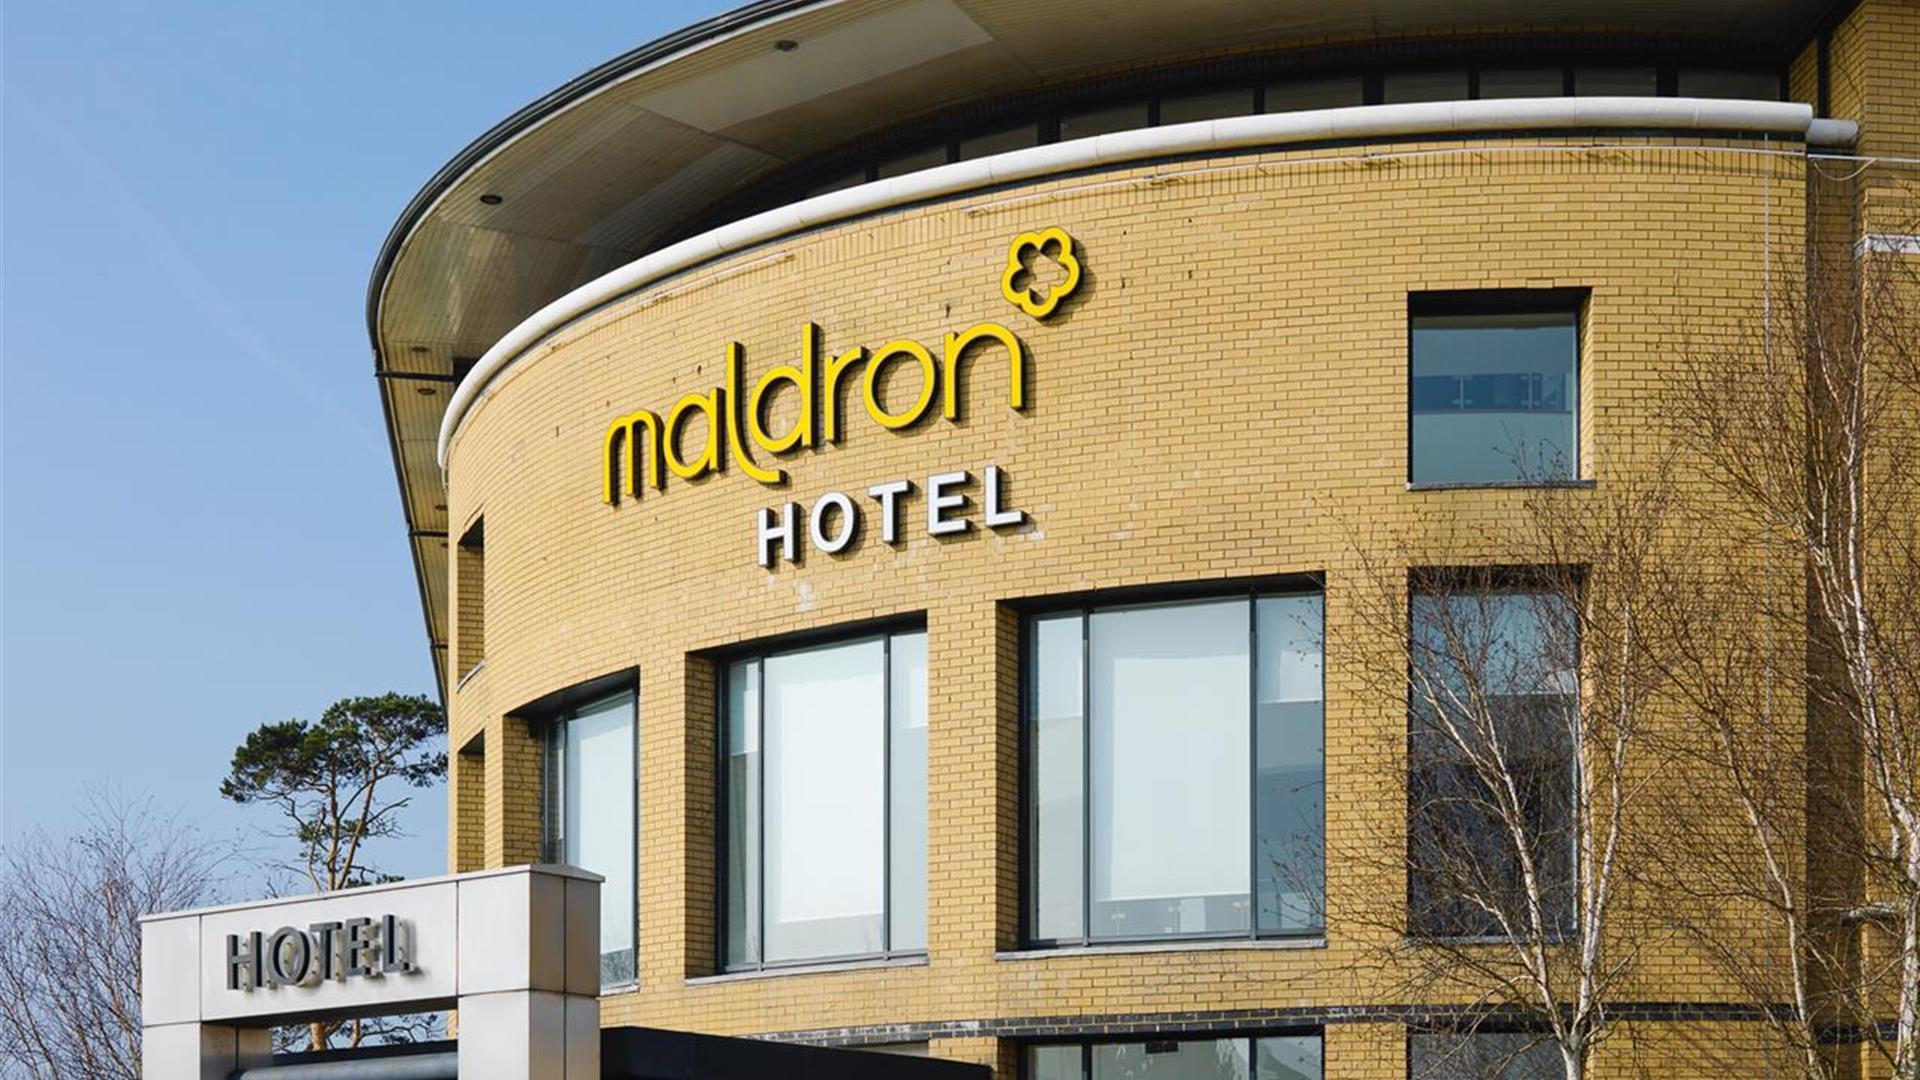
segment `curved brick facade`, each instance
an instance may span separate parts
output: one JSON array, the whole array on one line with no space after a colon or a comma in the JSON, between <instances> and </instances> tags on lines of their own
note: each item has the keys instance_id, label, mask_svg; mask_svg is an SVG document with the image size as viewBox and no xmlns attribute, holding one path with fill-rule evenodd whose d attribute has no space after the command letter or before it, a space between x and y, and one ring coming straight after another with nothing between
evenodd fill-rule
<instances>
[{"instance_id":1,"label":"curved brick facade","mask_svg":"<svg viewBox=\"0 0 1920 1080\"><path fill-rule=\"evenodd\" d=\"M1435 564L1528 560L1499 536L1524 492L1406 490L1406 294L1419 290L1577 286L1593 290L1584 346L1583 472L1603 484L1625 477L1654 420L1634 390L1656 378L1660 343L1677 326L1722 331L1755 310L1767 260L1795 258L1802 240L1803 164L1744 146L1629 139L1584 148L1569 140L1523 140L1254 155L1078 177L898 211L723 259L587 316L524 357L465 421L448 459L452 521L485 520L485 663L450 694L454 745L485 732L484 815L462 808L453 839L462 867L538 858L538 747L513 711L550 693L625 669L639 671L641 730L640 986L603 999L603 1020L734 1033L801 1032L879 1043L934 1034L934 1052L993 1060L999 1045L952 1022L983 1020L1016 1034L1046 1018L1135 1018L1397 1004L1353 971L1366 950L1340 927L1342 900L1384 887L1374 870L1329 859L1330 934L1321 942L1018 954L1017 633L1010 601L1097 589L1288 574L1324 574L1327 599L1327 767L1329 848L1356 840L1359 820L1396 817L1392 796L1357 784L1356 762L1405 717L1365 706L1338 643L1356 633L1347 593L1368 528L1407 529ZM924 612L930 638L929 955L925 962L800 973L714 976L714 670L702 652L769 637ZM770 489L735 469L608 506L601 501L601 438L616 416L720 384L729 341L741 343L747 379L799 357L804 324L818 323L825 353L907 337L927 344L986 319L1006 323L1030 353L1027 409L1010 410L1000 353L982 353L966 371L964 418L889 432L868 419L849 380L843 444L779 459L792 482ZM756 512L899 478L916 480L898 547L868 535L848 552L764 569L756 563ZM1013 309L997 288L1010 237L1049 224L1070 230L1086 270L1083 285L1044 323ZM921 528L928 474L979 472L1000 465L1031 527L934 539ZM1329 1058L1373 1061L1390 1076L1403 1028L1376 1020L1327 1025ZM1646 988L1648 1001L1724 1001L1678 953L1671 981ZM894 406L914 398L919 377L905 373L885 387Z\"/></svg>"},{"instance_id":2,"label":"curved brick facade","mask_svg":"<svg viewBox=\"0 0 1920 1080\"><path fill-rule=\"evenodd\" d=\"M1913 244L1920 7L1884 0L1852 6L1786 66L1786 97L1859 124L1858 158L1819 161L1795 138L1634 132L1516 133L1233 151L1061 174L908 204L723 254L578 315L495 374L454 429L445 457L446 581L424 591L451 611L446 667L452 770L451 870L507 866L543 858L543 710L575 687L638 684L638 979L602 996L601 1022L867 1046L927 1042L932 1055L986 1063L1011 1080L1032 1040L1318 1030L1329 1078L1406 1078L1408 1019L1464 1001L1438 989L1416 995L1378 960L1395 936L1357 913L1406 889L1391 860L1348 857L1405 825L1404 790L1369 779L1405 742L1407 711L1371 695L1357 659L1385 635L1360 612L1365 566L1527 565L1542 557L1520 539L1526 489L1409 489L1409 295L1444 290L1580 290L1576 501L1645 479L1661 418L1652 409L1677 339L1712 340L1752 323L1775 273L1864 244ZM1272 578L1325 587L1326 934L1317 937L1043 949L1023 947L1022 612L1044 598ZM721 972L718 657L730 649L903 619L924 620L928 640L927 955L769 971ZM609 428L645 409L667 427L675 402L722 387L744 398L774 366L799 363L811 333L821 369L852 348L918 342L938 370L947 337L984 324L1004 325L1024 348L1021 408L1012 408L1005 351L990 341L965 354L954 419L934 392L922 421L890 431L867 414L860 366L840 385L841 440L751 460L789 476L777 487L751 477L735 445L719 473L653 485L643 457L638 491L607 502ZM1596 1075L1720 1076L1749 1066L1733 1049L1761 1018L1705 958L1667 941L1650 946L1619 1014L1632 1034L1601 1046ZM1038 318L1003 296L1002 277L1015 236L1050 227L1069 232L1083 277L1057 310ZM803 547L809 507L830 491L847 493L864 526L847 550L761 565L759 516L795 502ZM965 533L928 534L929 477L967 471ZM923 389L911 349L897 354L876 389L883 410L906 411ZM899 543L882 543L873 485L908 479ZM1024 523L991 529L982 522L989 465ZM696 414L666 456L685 464L710 437ZM795 423L795 395L781 393L765 422L775 434ZM620 435L621 468L643 430Z\"/></svg>"}]
</instances>

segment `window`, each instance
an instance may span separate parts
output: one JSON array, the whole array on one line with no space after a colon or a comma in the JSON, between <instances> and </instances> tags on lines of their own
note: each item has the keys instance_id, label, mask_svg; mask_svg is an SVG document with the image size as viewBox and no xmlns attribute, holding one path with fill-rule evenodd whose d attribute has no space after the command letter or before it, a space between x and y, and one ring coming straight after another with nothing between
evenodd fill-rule
<instances>
[{"instance_id":1,"label":"window","mask_svg":"<svg viewBox=\"0 0 1920 1080\"><path fill-rule=\"evenodd\" d=\"M1228 1038L1040 1045L1027 1049L1027 1080L1319 1080L1323 1075L1322 1038L1316 1034Z\"/></svg>"},{"instance_id":2,"label":"window","mask_svg":"<svg viewBox=\"0 0 1920 1080\"><path fill-rule=\"evenodd\" d=\"M1034 616L1028 621L1026 710L1028 881L1027 938L1037 944L1316 932L1323 924L1323 753L1320 595L1275 593L1076 610Z\"/></svg>"},{"instance_id":3,"label":"window","mask_svg":"<svg viewBox=\"0 0 1920 1080\"><path fill-rule=\"evenodd\" d=\"M1578 326L1585 290L1544 289L1421 293L1410 295L1410 480L1417 485L1567 482L1577 477L1577 425L1579 385Z\"/></svg>"},{"instance_id":4,"label":"window","mask_svg":"<svg viewBox=\"0 0 1920 1080\"><path fill-rule=\"evenodd\" d=\"M1132 130L1149 126L1149 109L1146 101L1124 105L1062 114L1059 124L1059 139L1063 141L1122 131Z\"/></svg>"},{"instance_id":5,"label":"window","mask_svg":"<svg viewBox=\"0 0 1920 1080\"><path fill-rule=\"evenodd\" d=\"M1539 1034L1520 1032L1442 1032L1413 1032L1408 1041L1409 1080L1560 1080L1566 1073L1557 1045Z\"/></svg>"},{"instance_id":6,"label":"window","mask_svg":"<svg viewBox=\"0 0 1920 1080\"><path fill-rule=\"evenodd\" d=\"M884 179L947 164L949 159L946 146L940 145L921 149L880 161L877 167L877 178Z\"/></svg>"},{"instance_id":7,"label":"window","mask_svg":"<svg viewBox=\"0 0 1920 1080\"><path fill-rule=\"evenodd\" d=\"M601 697L559 713L546 728L545 753L544 860L583 868L605 878L600 895L601 984L606 987L636 981L637 783L636 694L625 691Z\"/></svg>"},{"instance_id":8,"label":"window","mask_svg":"<svg viewBox=\"0 0 1920 1080\"><path fill-rule=\"evenodd\" d=\"M455 554L457 601L456 613L457 661L455 675L456 682L463 681L483 662L485 656L484 605L484 518L476 518L459 540Z\"/></svg>"},{"instance_id":9,"label":"window","mask_svg":"<svg viewBox=\"0 0 1920 1080\"><path fill-rule=\"evenodd\" d=\"M1684 97L1740 99L1751 100L1778 100L1781 94L1780 76L1772 72L1687 68L1680 68L1677 77L1677 95Z\"/></svg>"},{"instance_id":10,"label":"window","mask_svg":"<svg viewBox=\"0 0 1920 1080\"><path fill-rule=\"evenodd\" d=\"M1469 73L1464 70L1392 72L1385 75L1383 82L1383 101L1389 104L1421 102L1465 100L1469 97Z\"/></svg>"},{"instance_id":11,"label":"window","mask_svg":"<svg viewBox=\"0 0 1920 1080\"><path fill-rule=\"evenodd\" d=\"M1035 146L1038 142L1038 130L1036 122L1027 123L999 130L987 132L960 139L958 143L957 160L968 160Z\"/></svg>"},{"instance_id":12,"label":"window","mask_svg":"<svg viewBox=\"0 0 1920 1080\"><path fill-rule=\"evenodd\" d=\"M1207 93L1164 97L1160 104L1159 123L1163 125L1253 114L1255 110L1254 92L1250 89L1234 89Z\"/></svg>"},{"instance_id":13,"label":"window","mask_svg":"<svg viewBox=\"0 0 1920 1080\"><path fill-rule=\"evenodd\" d=\"M1359 106L1365 103L1364 81L1359 75L1285 82L1271 84L1265 89L1264 111L1272 113L1328 108Z\"/></svg>"},{"instance_id":14,"label":"window","mask_svg":"<svg viewBox=\"0 0 1920 1080\"><path fill-rule=\"evenodd\" d=\"M1487 69L1479 73L1479 98L1486 99L1542 97L1557 97L1565 94L1565 75L1561 68L1521 68L1517 69Z\"/></svg>"},{"instance_id":15,"label":"window","mask_svg":"<svg viewBox=\"0 0 1920 1080\"><path fill-rule=\"evenodd\" d=\"M1628 67L1576 67L1574 74L1575 94L1581 96L1655 96L1658 92L1658 73L1656 68L1649 66Z\"/></svg>"},{"instance_id":16,"label":"window","mask_svg":"<svg viewBox=\"0 0 1920 1080\"><path fill-rule=\"evenodd\" d=\"M922 952L926 946L926 860L927 636L919 629L745 658L728 664L725 680L724 860L724 964L735 970L804 962Z\"/></svg>"},{"instance_id":17,"label":"window","mask_svg":"<svg viewBox=\"0 0 1920 1080\"><path fill-rule=\"evenodd\" d=\"M1409 711L1409 930L1419 937L1496 937L1528 927L1528 893L1521 871L1523 853L1536 867L1551 934L1571 930L1574 896L1574 746L1578 701L1576 632L1571 605L1560 592L1499 587L1486 574L1474 573L1416 589L1411 600L1411 685ZM1525 836L1523 849L1506 826L1517 818ZM1474 765L1497 756L1503 766Z\"/></svg>"}]
</instances>

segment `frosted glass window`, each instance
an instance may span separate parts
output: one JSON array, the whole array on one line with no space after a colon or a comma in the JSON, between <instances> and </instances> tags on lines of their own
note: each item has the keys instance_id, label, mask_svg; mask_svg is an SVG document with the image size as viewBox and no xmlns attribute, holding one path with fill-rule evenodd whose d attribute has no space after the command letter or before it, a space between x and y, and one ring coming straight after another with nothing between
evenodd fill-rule
<instances>
[{"instance_id":1,"label":"frosted glass window","mask_svg":"<svg viewBox=\"0 0 1920 1080\"><path fill-rule=\"evenodd\" d=\"M1311 932L1323 925L1323 742L1321 717L1320 598L1308 595L1251 596L1112 607L1037 616L1029 621L1025 735L1028 745L1028 939L1043 944Z\"/></svg>"},{"instance_id":2,"label":"frosted glass window","mask_svg":"<svg viewBox=\"0 0 1920 1080\"><path fill-rule=\"evenodd\" d=\"M1411 327L1411 480L1415 483L1550 483L1574 478L1577 466L1578 364L1577 301L1567 300L1559 310L1478 311L1458 314L1414 312Z\"/></svg>"},{"instance_id":3,"label":"frosted glass window","mask_svg":"<svg viewBox=\"0 0 1920 1080\"><path fill-rule=\"evenodd\" d=\"M1268 85L1265 92L1264 112L1272 113L1364 105L1364 82L1358 75L1340 77L1290 81Z\"/></svg>"},{"instance_id":4,"label":"frosted glass window","mask_svg":"<svg viewBox=\"0 0 1920 1080\"><path fill-rule=\"evenodd\" d=\"M1184 1039L1035 1046L1028 1049L1026 1074L1033 1080L1321 1080L1323 1073L1322 1039L1318 1034L1244 1038Z\"/></svg>"},{"instance_id":5,"label":"frosted glass window","mask_svg":"<svg viewBox=\"0 0 1920 1080\"><path fill-rule=\"evenodd\" d=\"M1468 72L1450 71L1419 71L1392 73L1385 75L1383 83L1383 100L1387 104L1421 102L1466 100L1469 95Z\"/></svg>"},{"instance_id":6,"label":"frosted glass window","mask_svg":"<svg viewBox=\"0 0 1920 1080\"><path fill-rule=\"evenodd\" d=\"M927 734L928 730L927 639L923 633L893 636L889 653L889 822L890 866L901 868L925 868L927 850ZM894 872L889 880L890 948L894 951L917 951L926 948L926 877L924 872Z\"/></svg>"},{"instance_id":7,"label":"frosted glass window","mask_svg":"<svg viewBox=\"0 0 1920 1080\"><path fill-rule=\"evenodd\" d=\"M636 918L635 911L637 844L635 818L637 812L635 696L625 692L572 710L547 729L548 812L545 859L579 867L603 876L600 906L601 985L632 983L636 977Z\"/></svg>"},{"instance_id":8,"label":"frosted glass window","mask_svg":"<svg viewBox=\"0 0 1920 1080\"><path fill-rule=\"evenodd\" d=\"M1037 939L1077 939L1084 935L1084 752L1082 616L1080 612L1034 619L1031 637L1030 763L1034 773L1032 823L1031 922Z\"/></svg>"},{"instance_id":9,"label":"frosted glass window","mask_svg":"<svg viewBox=\"0 0 1920 1080\"><path fill-rule=\"evenodd\" d=\"M925 947L926 755L926 649L924 632L883 636L774 654L728 666L726 802L725 959L730 968L919 951Z\"/></svg>"},{"instance_id":10,"label":"frosted glass window","mask_svg":"<svg viewBox=\"0 0 1920 1080\"><path fill-rule=\"evenodd\" d=\"M1091 932L1097 938L1231 933L1248 927L1249 858L1247 690L1250 683L1246 600L1095 611L1090 632L1090 692Z\"/></svg>"},{"instance_id":11,"label":"frosted glass window","mask_svg":"<svg viewBox=\"0 0 1920 1080\"><path fill-rule=\"evenodd\" d=\"M1481 72L1479 78L1479 97L1483 99L1548 97L1564 96L1565 91L1564 73L1560 68L1540 68L1536 69L1488 69Z\"/></svg>"},{"instance_id":12,"label":"frosted glass window","mask_svg":"<svg viewBox=\"0 0 1920 1080\"><path fill-rule=\"evenodd\" d=\"M1543 1035L1517 1032L1433 1033L1414 1033L1409 1040L1409 1073L1412 1080L1560 1080L1566 1073L1558 1047Z\"/></svg>"}]
</instances>

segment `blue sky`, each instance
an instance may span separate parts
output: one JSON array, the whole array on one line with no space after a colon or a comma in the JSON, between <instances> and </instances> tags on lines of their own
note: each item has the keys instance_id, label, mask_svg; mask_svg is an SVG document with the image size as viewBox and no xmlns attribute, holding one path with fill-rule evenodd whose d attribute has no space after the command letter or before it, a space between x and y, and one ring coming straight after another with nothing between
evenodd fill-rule
<instances>
[{"instance_id":1,"label":"blue sky","mask_svg":"<svg viewBox=\"0 0 1920 1080\"><path fill-rule=\"evenodd\" d=\"M0 825L8 837L34 825L65 829L90 788L112 785L219 833L268 823L261 813L228 806L216 794L232 747L260 721L311 716L345 694L431 691L430 668L363 322L363 294L377 247L405 202L452 154L511 111L595 64L730 3L145 3L8 0L4 19L4 379L4 506L0 513L4 617L0 679ZM388 846L386 868L410 876L443 871L444 791L417 796L408 839Z\"/></svg>"}]
</instances>

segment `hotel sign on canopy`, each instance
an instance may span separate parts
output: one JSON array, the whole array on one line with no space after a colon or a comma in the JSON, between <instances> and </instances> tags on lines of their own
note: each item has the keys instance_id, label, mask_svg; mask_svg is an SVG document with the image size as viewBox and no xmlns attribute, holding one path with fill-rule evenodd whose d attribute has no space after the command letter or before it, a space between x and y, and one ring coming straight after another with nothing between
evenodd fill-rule
<instances>
[{"instance_id":1,"label":"hotel sign on canopy","mask_svg":"<svg viewBox=\"0 0 1920 1080\"><path fill-rule=\"evenodd\" d=\"M799 361L769 368L744 394L743 349L737 341L727 344L723 386L684 395L662 414L642 409L616 418L605 431L601 464L603 502L618 507L623 497L638 500L646 486L664 492L670 475L688 481L725 470L730 459L749 477L771 487L786 483L787 473L756 460L756 450L773 459L840 443L845 431L840 406L842 386L857 384L866 415L876 424L891 431L912 428L936 410L951 424L961 417L961 379L969 365L992 357L1006 365L1010 409L1026 409L1026 347L1004 323L984 322L944 335L938 354L919 341L901 338L870 349L860 345L832 356L821 351L821 328L810 321L802 326ZM1009 245L1000 280L1001 295L1030 318L1045 321L1081 284L1082 270L1072 237L1059 227L1018 234ZM885 402L881 390L890 368L918 368L920 390L912 402ZM778 399L797 398L792 425L781 431L768 430L768 417ZM1029 263L1042 258L1053 259L1063 276L1048 287L1041 287ZM683 429L698 416L705 435L697 449L683 446Z\"/></svg>"}]
</instances>

